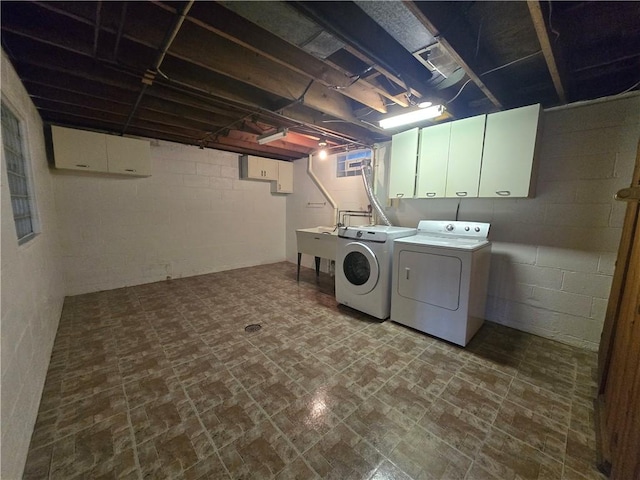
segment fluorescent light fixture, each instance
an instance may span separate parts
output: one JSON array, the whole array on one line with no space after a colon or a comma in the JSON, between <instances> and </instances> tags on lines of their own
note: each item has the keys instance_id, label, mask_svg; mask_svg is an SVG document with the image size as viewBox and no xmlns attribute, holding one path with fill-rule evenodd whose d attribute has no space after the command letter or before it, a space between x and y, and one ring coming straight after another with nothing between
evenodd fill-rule
<instances>
[{"instance_id":1,"label":"fluorescent light fixture","mask_svg":"<svg viewBox=\"0 0 640 480\"><path fill-rule=\"evenodd\" d=\"M257 137L257 142L261 145L269 143L276 140L284 138L288 134L288 129L284 128L286 129L281 129L274 133L269 134L265 134Z\"/></svg>"},{"instance_id":2,"label":"fluorescent light fixture","mask_svg":"<svg viewBox=\"0 0 640 480\"><path fill-rule=\"evenodd\" d=\"M440 105L435 105L429 107L420 109L407 113L402 114L384 119L379 121L380 127L387 129L418 122L424 120L434 118L439 116L445 111L444 106Z\"/></svg>"}]
</instances>

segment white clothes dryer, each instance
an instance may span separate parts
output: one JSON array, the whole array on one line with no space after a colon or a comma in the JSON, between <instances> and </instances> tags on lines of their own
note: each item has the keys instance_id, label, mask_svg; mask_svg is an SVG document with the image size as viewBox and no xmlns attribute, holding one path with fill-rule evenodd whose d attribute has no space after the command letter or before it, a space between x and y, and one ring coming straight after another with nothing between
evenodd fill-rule
<instances>
[{"instance_id":1,"label":"white clothes dryer","mask_svg":"<svg viewBox=\"0 0 640 480\"><path fill-rule=\"evenodd\" d=\"M417 235L395 240L392 285L391 320L462 346L466 345L483 324L490 264L491 243L487 240L490 224L486 223L455 221L419 221Z\"/></svg>"},{"instance_id":2,"label":"white clothes dryer","mask_svg":"<svg viewBox=\"0 0 640 480\"><path fill-rule=\"evenodd\" d=\"M392 266L394 239L417 234L415 228L375 225L371 226L341 227L338 232L336 259L336 271L335 282L336 300L340 303L380 319L389 318L390 312Z\"/></svg>"}]
</instances>

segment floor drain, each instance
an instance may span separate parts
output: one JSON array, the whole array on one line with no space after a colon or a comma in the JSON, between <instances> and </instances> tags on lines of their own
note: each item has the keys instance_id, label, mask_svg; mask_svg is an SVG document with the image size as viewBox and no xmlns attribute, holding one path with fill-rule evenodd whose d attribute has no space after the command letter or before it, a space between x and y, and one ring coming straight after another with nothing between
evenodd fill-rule
<instances>
[{"instance_id":1,"label":"floor drain","mask_svg":"<svg viewBox=\"0 0 640 480\"><path fill-rule=\"evenodd\" d=\"M262 328L260 324L250 324L245 327L245 332L250 333L256 332L260 330Z\"/></svg>"}]
</instances>

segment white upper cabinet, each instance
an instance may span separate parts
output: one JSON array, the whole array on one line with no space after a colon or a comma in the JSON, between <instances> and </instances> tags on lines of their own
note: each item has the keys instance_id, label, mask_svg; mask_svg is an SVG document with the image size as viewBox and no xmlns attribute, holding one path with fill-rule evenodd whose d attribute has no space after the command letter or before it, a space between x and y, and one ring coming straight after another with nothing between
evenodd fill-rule
<instances>
[{"instance_id":1,"label":"white upper cabinet","mask_svg":"<svg viewBox=\"0 0 640 480\"><path fill-rule=\"evenodd\" d=\"M51 128L55 167L61 169L78 170L105 173L115 173L136 176L151 176L150 145L148 141L103 134L95 132L52 126Z\"/></svg>"},{"instance_id":2,"label":"white upper cabinet","mask_svg":"<svg viewBox=\"0 0 640 480\"><path fill-rule=\"evenodd\" d=\"M51 126L54 157L56 168L96 172L107 172L108 166L106 143L104 138L104 134L55 126Z\"/></svg>"},{"instance_id":3,"label":"white upper cabinet","mask_svg":"<svg viewBox=\"0 0 640 480\"><path fill-rule=\"evenodd\" d=\"M451 128L445 197L478 197L480 175L485 127L485 114L469 118L451 122Z\"/></svg>"},{"instance_id":4,"label":"white upper cabinet","mask_svg":"<svg viewBox=\"0 0 640 480\"><path fill-rule=\"evenodd\" d=\"M415 195L416 198L439 198L444 197L447 183L447 167L449 155L451 127L452 123L446 123L422 129L420 133L420 143L418 159L418 166L417 183Z\"/></svg>"},{"instance_id":5,"label":"white upper cabinet","mask_svg":"<svg viewBox=\"0 0 640 480\"><path fill-rule=\"evenodd\" d=\"M392 136L391 154L390 163L389 198L413 198L415 189L417 158L418 151L419 129L415 128Z\"/></svg>"},{"instance_id":6,"label":"white upper cabinet","mask_svg":"<svg viewBox=\"0 0 640 480\"><path fill-rule=\"evenodd\" d=\"M106 135L106 146L108 161L108 172L115 173L138 176L151 176L151 167L150 146L149 142L136 139Z\"/></svg>"},{"instance_id":7,"label":"white upper cabinet","mask_svg":"<svg viewBox=\"0 0 640 480\"><path fill-rule=\"evenodd\" d=\"M242 155L242 178L264 180L278 180L278 161L262 157L250 155Z\"/></svg>"},{"instance_id":8,"label":"white upper cabinet","mask_svg":"<svg viewBox=\"0 0 640 480\"><path fill-rule=\"evenodd\" d=\"M527 197L534 194L534 188L533 168L541 116L541 106L538 104L487 115L479 193L480 197Z\"/></svg>"},{"instance_id":9,"label":"white upper cabinet","mask_svg":"<svg viewBox=\"0 0 640 480\"><path fill-rule=\"evenodd\" d=\"M293 193L293 165L291 162L277 161L278 173L278 180L273 183L272 192L277 193Z\"/></svg>"}]
</instances>

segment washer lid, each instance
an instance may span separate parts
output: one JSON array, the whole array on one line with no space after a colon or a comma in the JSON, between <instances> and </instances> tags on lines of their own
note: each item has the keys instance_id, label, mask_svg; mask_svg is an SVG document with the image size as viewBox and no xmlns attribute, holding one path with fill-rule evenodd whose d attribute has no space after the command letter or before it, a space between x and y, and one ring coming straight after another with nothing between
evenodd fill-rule
<instances>
[{"instance_id":1,"label":"washer lid","mask_svg":"<svg viewBox=\"0 0 640 480\"><path fill-rule=\"evenodd\" d=\"M418 232L415 228L377 225L370 225L368 226L344 227L339 227L338 236L341 238L357 239L365 241L370 241L383 243L391 239L414 235Z\"/></svg>"}]
</instances>

